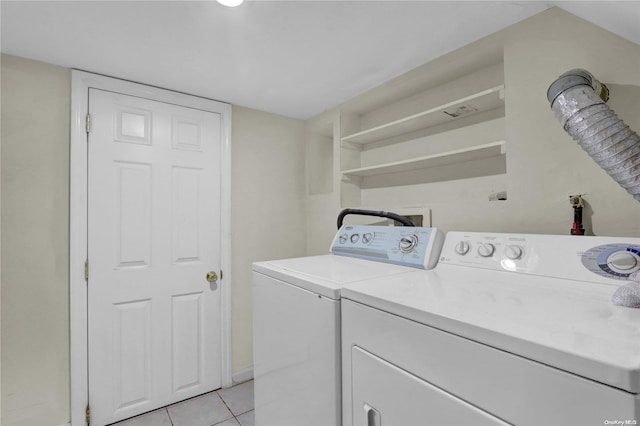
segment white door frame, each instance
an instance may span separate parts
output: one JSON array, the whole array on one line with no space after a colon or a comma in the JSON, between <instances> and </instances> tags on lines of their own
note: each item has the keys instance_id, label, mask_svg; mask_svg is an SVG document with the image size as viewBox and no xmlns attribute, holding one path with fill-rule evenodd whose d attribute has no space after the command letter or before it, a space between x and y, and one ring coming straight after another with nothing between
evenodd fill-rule
<instances>
[{"instance_id":1,"label":"white door frame","mask_svg":"<svg viewBox=\"0 0 640 426\"><path fill-rule=\"evenodd\" d=\"M231 120L231 105L217 101L76 70L72 70L71 93L70 163L70 271L70 348L71 426L81 426L85 424L85 410L89 400L88 390L87 285L85 280L84 265L87 258L87 222L88 206L87 201L88 157L86 123L88 108L88 89L93 88L169 103L220 113L222 127L221 150L221 266L224 276L221 280L221 311L222 387L232 386L231 329L231 255L230 214Z\"/></svg>"}]
</instances>

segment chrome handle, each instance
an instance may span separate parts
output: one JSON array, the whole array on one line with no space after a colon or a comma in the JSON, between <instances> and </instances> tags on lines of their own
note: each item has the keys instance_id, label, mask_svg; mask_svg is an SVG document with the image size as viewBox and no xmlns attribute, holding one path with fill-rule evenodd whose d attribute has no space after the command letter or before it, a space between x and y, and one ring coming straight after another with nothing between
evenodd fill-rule
<instances>
[{"instance_id":1,"label":"chrome handle","mask_svg":"<svg viewBox=\"0 0 640 426\"><path fill-rule=\"evenodd\" d=\"M206 280L210 283L214 283L218 280L218 276L216 272L214 271L209 271L206 275Z\"/></svg>"}]
</instances>

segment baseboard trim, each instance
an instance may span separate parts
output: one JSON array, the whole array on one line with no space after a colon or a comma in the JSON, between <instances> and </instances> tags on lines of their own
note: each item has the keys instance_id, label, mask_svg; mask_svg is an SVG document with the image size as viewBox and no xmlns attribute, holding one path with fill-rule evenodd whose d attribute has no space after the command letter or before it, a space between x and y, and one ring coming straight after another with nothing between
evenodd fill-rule
<instances>
[{"instance_id":1,"label":"baseboard trim","mask_svg":"<svg viewBox=\"0 0 640 426\"><path fill-rule=\"evenodd\" d=\"M232 375L232 381L234 385L237 384L245 382L253 379L254 375L253 371L253 367L251 367L246 369L235 372Z\"/></svg>"}]
</instances>

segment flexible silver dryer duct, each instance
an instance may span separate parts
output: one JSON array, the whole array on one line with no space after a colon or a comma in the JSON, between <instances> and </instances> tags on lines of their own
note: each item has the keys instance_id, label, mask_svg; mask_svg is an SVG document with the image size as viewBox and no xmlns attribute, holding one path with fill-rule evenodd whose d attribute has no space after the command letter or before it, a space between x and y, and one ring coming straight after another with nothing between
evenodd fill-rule
<instances>
[{"instance_id":1,"label":"flexible silver dryer duct","mask_svg":"<svg viewBox=\"0 0 640 426\"><path fill-rule=\"evenodd\" d=\"M564 128L593 159L617 182L640 202L640 136L628 127L605 103L609 98L609 90L590 73L581 69L575 69L562 74L549 88L547 94L553 112Z\"/></svg>"}]
</instances>

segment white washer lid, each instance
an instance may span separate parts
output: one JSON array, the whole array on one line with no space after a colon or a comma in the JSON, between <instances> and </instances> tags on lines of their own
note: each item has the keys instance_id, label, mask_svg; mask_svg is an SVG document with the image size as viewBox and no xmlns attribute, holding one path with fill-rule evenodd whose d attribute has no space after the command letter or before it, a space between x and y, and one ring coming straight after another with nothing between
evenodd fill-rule
<instances>
[{"instance_id":1,"label":"white washer lid","mask_svg":"<svg viewBox=\"0 0 640 426\"><path fill-rule=\"evenodd\" d=\"M340 292L343 286L348 283L361 281L378 277L387 277L396 274L419 271L414 268L340 256L330 255L320 255L305 257L259 262L253 263L253 271L275 278L329 298L336 300L340 299Z\"/></svg>"},{"instance_id":2,"label":"white washer lid","mask_svg":"<svg viewBox=\"0 0 640 426\"><path fill-rule=\"evenodd\" d=\"M398 275L391 280L375 280L349 284L343 289L342 297L482 343L603 383L634 393L640 392L640 310L616 306L611 303L611 296L617 287L585 282L460 267L440 264L435 270Z\"/></svg>"}]
</instances>

